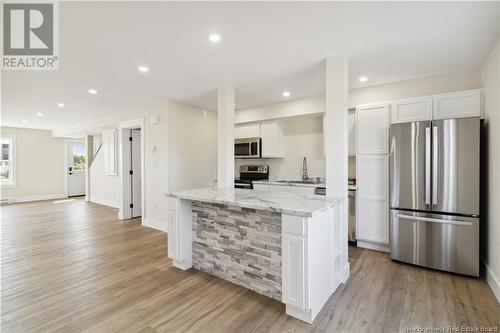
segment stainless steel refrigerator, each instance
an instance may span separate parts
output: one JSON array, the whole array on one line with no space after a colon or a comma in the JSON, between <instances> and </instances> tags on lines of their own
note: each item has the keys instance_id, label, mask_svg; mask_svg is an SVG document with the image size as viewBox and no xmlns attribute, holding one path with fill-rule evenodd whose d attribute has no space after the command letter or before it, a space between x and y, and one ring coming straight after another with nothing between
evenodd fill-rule
<instances>
[{"instance_id":1,"label":"stainless steel refrigerator","mask_svg":"<svg viewBox=\"0 0 500 333\"><path fill-rule=\"evenodd\" d=\"M479 208L480 132L480 118L463 118L395 124L391 125L390 144L390 200L391 204L390 225L390 250L392 259L417 265L474 276L479 276Z\"/></svg>"}]
</instances>

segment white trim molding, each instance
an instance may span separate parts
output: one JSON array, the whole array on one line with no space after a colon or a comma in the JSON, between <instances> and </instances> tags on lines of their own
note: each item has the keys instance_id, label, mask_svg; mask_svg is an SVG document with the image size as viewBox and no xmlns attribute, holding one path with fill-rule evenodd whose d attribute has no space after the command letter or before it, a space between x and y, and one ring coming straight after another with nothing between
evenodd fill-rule
<instances>
[{"instance_id":1,"label":"white trim molding","mask_svg":"<svg viewBox=\"0 0 500 333\"><path fill-rule=\"evenodd\" d=\"M118 202L114 202L109 200L96 197L91 195L89 199L89 203L90 202L115 208L119 208L119 204Z\"/></svg>"},{"instance_id":2,"label":"white trim molding","mask_svg":"<svg viewBox=\"0 0 500 333\"><path fill-rule=\"evenodd\" d=\"M142 225L148 227L167 233L167 223L166 221L162 221L151 218L142 218Z\"/></svg>"},{"instance_id":3,"label":"white trim molding","mask_svg":"<svg viewBox=\"0 0 500 333\"><path fill-rule=\"evenodd\" d=\"M59 199L66 199L68 198L66 194L63 193L59 194L43 195L29 196L21 197L17 197L7 198L15 203L27 202L40 201L52 200Z\"/></svg>"},{"instance_id":4,"label":"white trim molding","mask_svg":"<svg viewBox=\"0 0 500 333\"><path fill-rule=\"evenodd\" d=\"M483 262L485 269L485 274L486 280L497 300L500 304L500 282L499 278L495 275L486 262L482 257L481 261Z\"/></svg>"}]
</instances>

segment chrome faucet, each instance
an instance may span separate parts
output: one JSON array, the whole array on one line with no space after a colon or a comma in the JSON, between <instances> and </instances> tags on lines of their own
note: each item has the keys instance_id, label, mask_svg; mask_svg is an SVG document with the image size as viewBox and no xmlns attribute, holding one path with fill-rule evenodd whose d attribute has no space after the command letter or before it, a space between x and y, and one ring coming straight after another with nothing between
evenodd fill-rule
<instances>
[{"instance_id":1,"label":"chrome faucet","mask_svg":"<svg viewBox=\"0 0 500 333\"><path fill-rule=\"evenodd\" d=\"M307 161L306 157L303 158L302 171L302 181L307 181L309 179L307 167Z\"/></svg>"}]
</instances>

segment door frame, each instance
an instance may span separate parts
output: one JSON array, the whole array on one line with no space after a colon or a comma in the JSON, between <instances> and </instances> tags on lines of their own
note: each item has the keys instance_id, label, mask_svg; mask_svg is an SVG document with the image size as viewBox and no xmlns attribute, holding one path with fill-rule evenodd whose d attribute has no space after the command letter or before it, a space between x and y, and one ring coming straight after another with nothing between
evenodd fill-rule
<instances>
[{"instance_id":1,"label":"door frame","mask_svg":"<svg viewBox=\"0 0 500 333\"><path fill-rule=\"evenodd\" d=\"M118 162L120 183L119 214L119 219L123 220L132 218L132 214L130 208L128 207L131 194L131 190L129 173L125 171L130 169L131 165L130 154L130 150L127 144L123 144L128 142L129 133L128 131L132 129L141 129L141 190L141 218L144 222L145 216L145 133L144 118L133 120L119 123L118 134L119 149L118 150Z\"/></svg>"},{"instance_id":2,"label":"door frame","mask_svg":"<svg viewBox=\"0 0 500 333\"><path fill-rule=\"evenodd\" d=\"M64 139L64 170L63 174L64 188L64 195L67 199L68 198L69 192L69 175L68 170L69 166L68 161L68 144L71 143L82 143L85 147L86 155L86 159L88 159L88 155L85 138L72 138L70 139ZM88 168L87 168L83 171L85 171L85 179L87 179ZM88 194L87 191L87 187L85 187L85 197L87 198ZM85 164L87 167L87 160Z\"/></svg>"}]
</instances>

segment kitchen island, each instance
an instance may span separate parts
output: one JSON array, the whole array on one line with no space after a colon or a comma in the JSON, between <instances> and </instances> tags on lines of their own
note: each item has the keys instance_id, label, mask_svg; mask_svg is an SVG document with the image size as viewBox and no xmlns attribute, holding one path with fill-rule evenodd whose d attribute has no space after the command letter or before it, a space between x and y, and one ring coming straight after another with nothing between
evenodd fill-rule
<instances>
[{"instance_id":1,"label":"kitchen island","mask_svg":"<svg viewBox=\"0 0 500 333\"><path fill-rule=\"evenodd\" d=\"M340 256L340 215L342 199L334 197L310 196L287 192L238 189L223 190L210 188L203 188L166 194L169 198L168 229L168 255L172 260L175 267L185 270L192 267L232 282L286 304L286 314L311 323L340 283L341 279Z\"/></svg>"}]
</instances>

